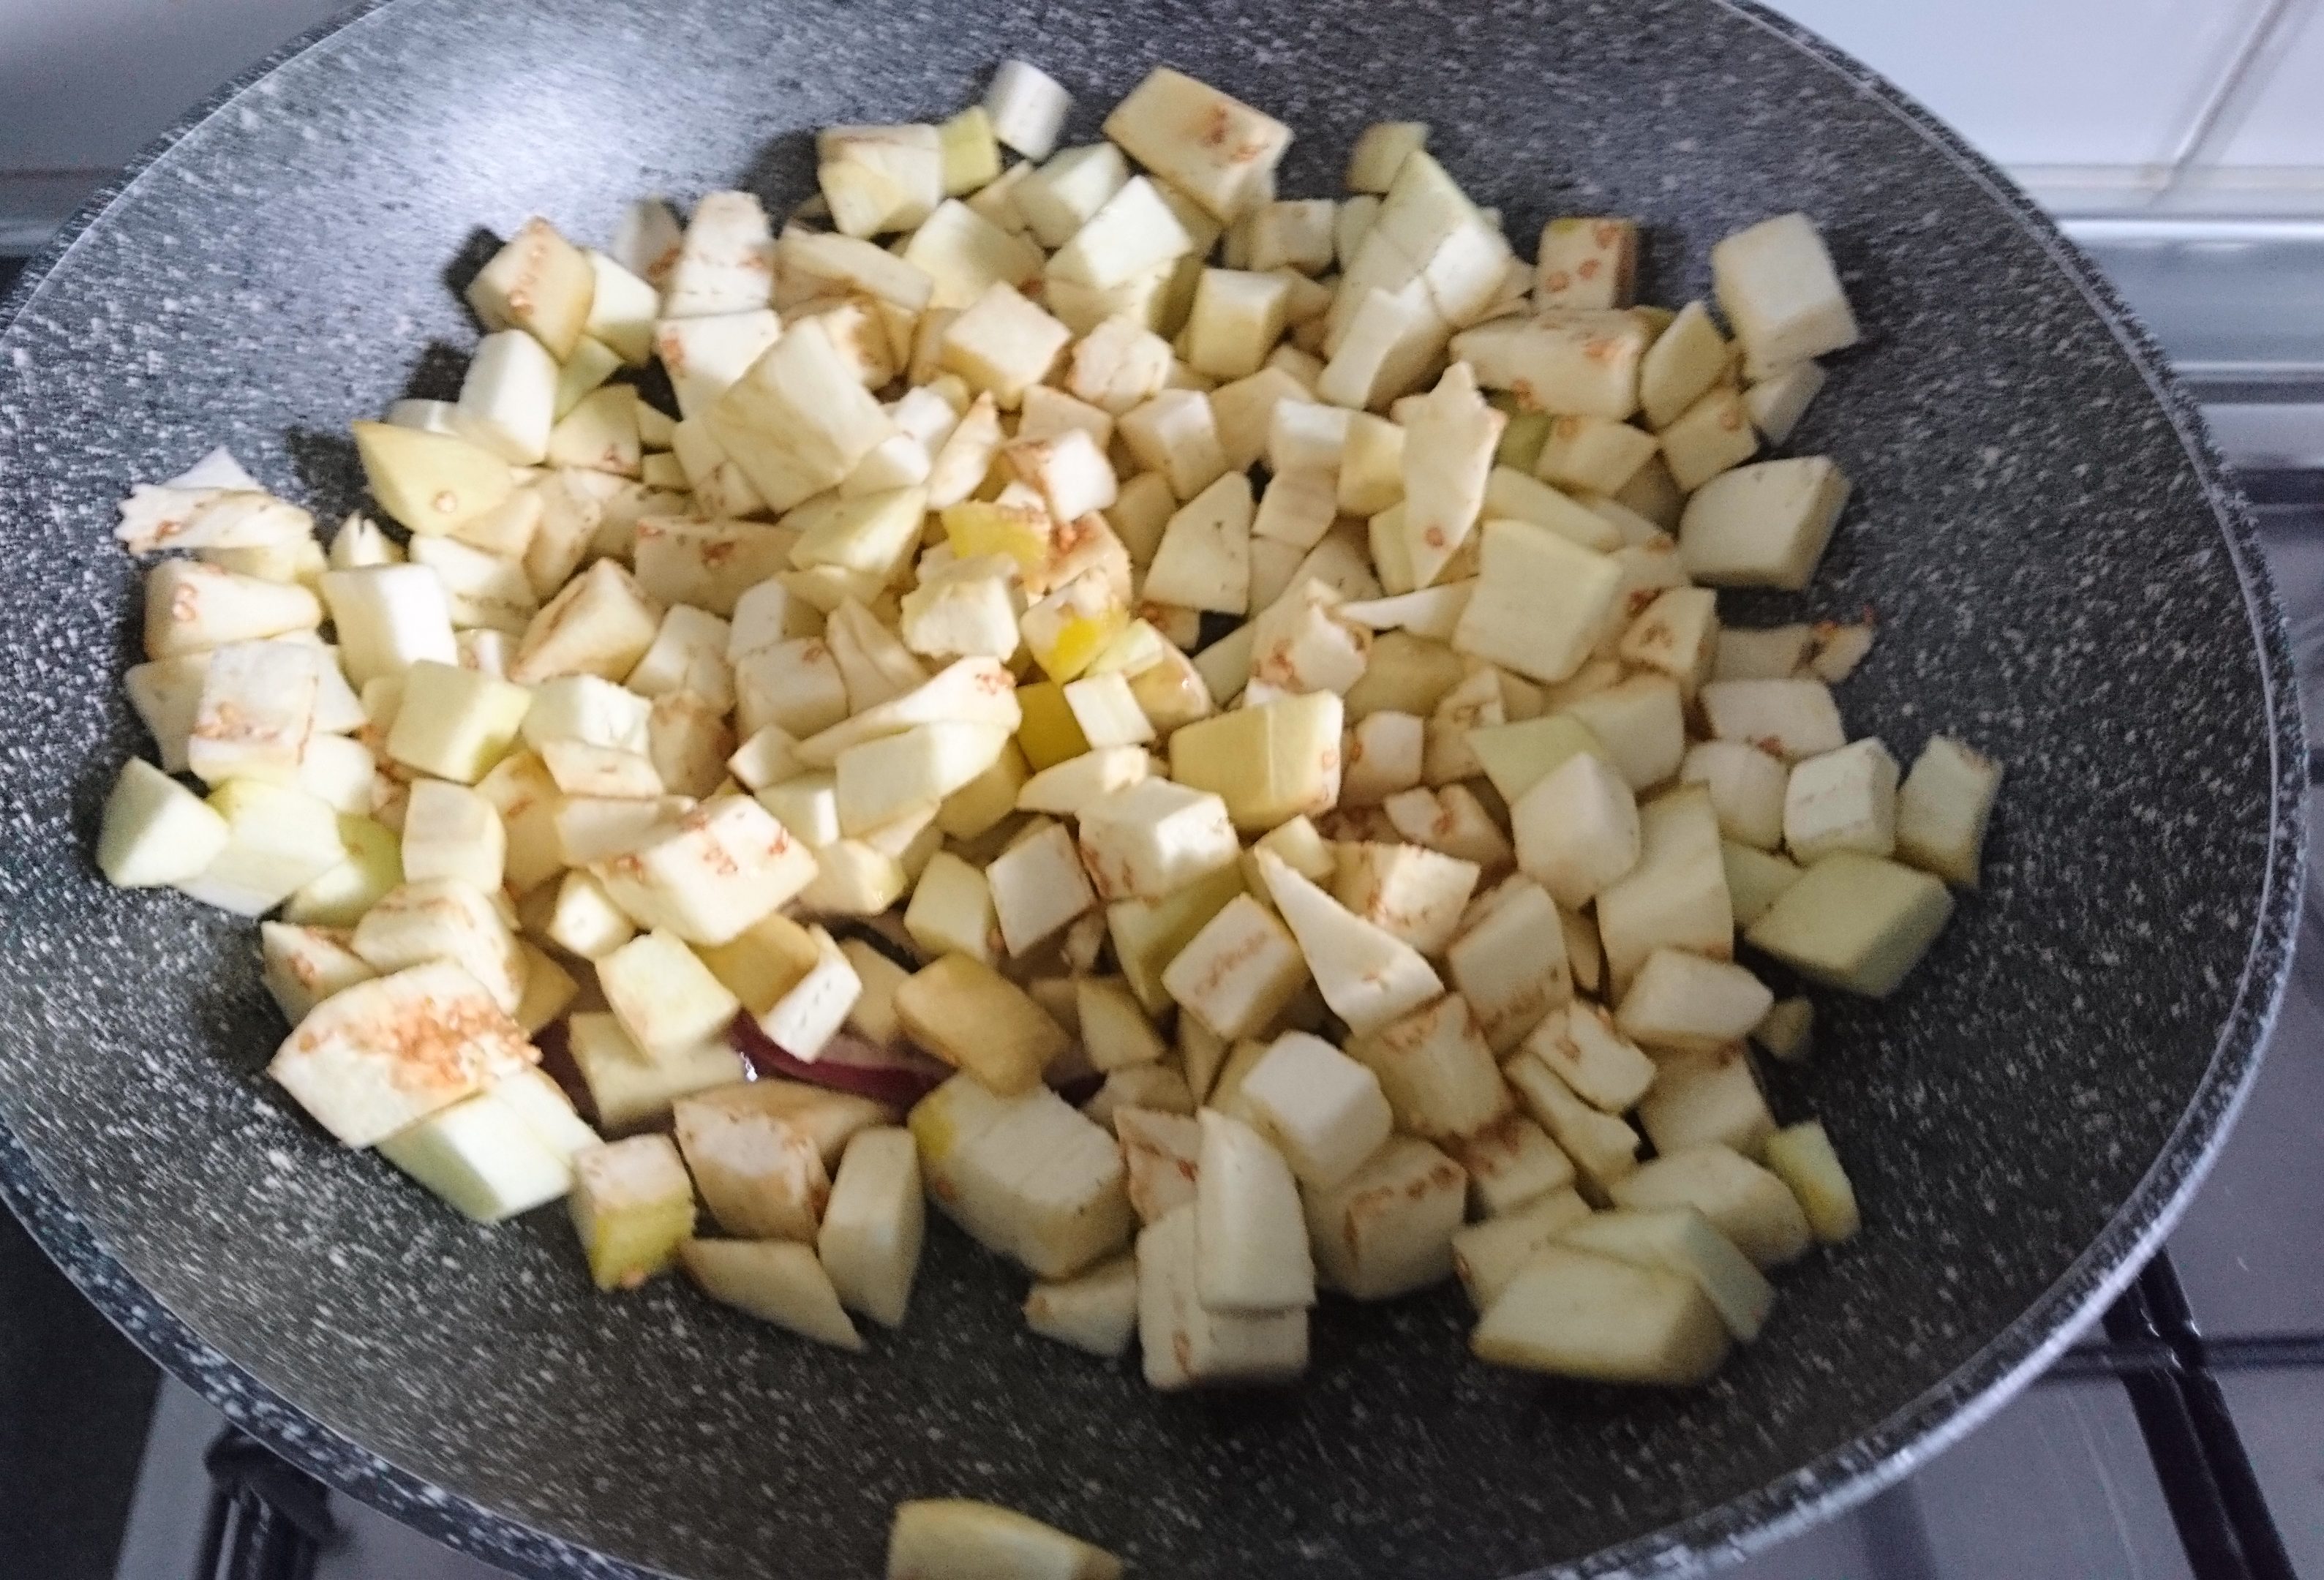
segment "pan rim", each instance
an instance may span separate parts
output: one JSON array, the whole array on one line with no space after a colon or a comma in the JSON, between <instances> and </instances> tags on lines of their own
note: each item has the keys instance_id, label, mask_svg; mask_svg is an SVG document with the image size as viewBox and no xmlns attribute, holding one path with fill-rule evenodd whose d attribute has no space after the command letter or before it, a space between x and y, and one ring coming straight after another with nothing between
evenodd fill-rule
<instances>
[{"instance_id":1,"label":"pan rim","mask_svg":"<svg viewBox=\"0 0 2324 1580\"><path fill-rule=\"evenodd\" d=\"M1832 1518L1904 1477L1995 1415L2054 1360L2135 1277L2178 1221L2219 1152L2251 1088L2289 979L2306 865L2306 748L2287 629L2248 503L2227 473L2198 407L2146 328L2092 262L2024 192L1941 120L1881 75L1808 30L1750 0L1705 0L1784 43L1903 124L1997 204L2097 313L2156 400L2193 469L2236 572L2257 657L2270 749L2269 854L2243 970L2219 1038L2186 1110L2146 1172L2088 1247L2015 1318L1941 1380L1844 1445L1757 1488L1584 1557L1548 1566L1516 1580L1670 1573L1735 1562ZM210 1344L145 1288L64 1199L0 1114L0 1195L75 1286L150 1359L218 1408L239 1428L332 1486L465 1553L527 1570L622 1580L679 1580L668 1572L603 1553L429 1481L329 1425ZM0 300L0 332L11 325L106 213L213 118L290 61L392 9L396 0L364 0L280 47L189 111L82 204Z\"/></svg>"}]
</instances>

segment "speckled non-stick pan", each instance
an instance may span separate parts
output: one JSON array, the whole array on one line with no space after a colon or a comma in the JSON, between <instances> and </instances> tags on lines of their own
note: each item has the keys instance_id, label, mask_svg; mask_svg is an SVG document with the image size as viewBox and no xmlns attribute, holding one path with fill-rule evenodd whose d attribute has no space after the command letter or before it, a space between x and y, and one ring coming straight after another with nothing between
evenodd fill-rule
<instances>
[{"instance_id":1,"label":"speckled non-stick pan","mask_svg":"<svg viewBox=\"0 0 2324 1580\"><path fill-rule=\"evenodd\" d=\"M2017 192L1880 80L1762 13L1704 0L1406 4L770 0L394 0L309 42L210 104L79 220L16 291L0 357L0 1180L47 1246L130 1335L256 1433L332 1482L474 1553L539 1573L826 1577L873 1573L896 1499L966 1493L1017 1506L1113 1546L1145 1576L1483 1576L1667 1566L1772 1539L1862 1496L1965 1430L2052 1356L2157 1240L2202 1170L2249 1079L2285 970L2302 852L2301 732L2285 642L2247 520L2187 405L2113 295ZM1206 76L1296 128L1285 191L1330 193L1352 134L1374 117L1425 118L1450 168L1527 241L1548 212L1625 212L1646 222L1648 296L1674 303L1705 289L1708 244L1764 215L1803 208L1824 226L1865 328L1791 446L1839 457L1858 492L1812 591L1741 610L1745 617L1877 612L1880 645L1842 694L1849 723L1909 759L1932 730L1958 732L2009 764L1985 883L1902 993L1885 1004L1821 1001L1815 1063L1778 1083L1779 1111L1824 1116L1862 1194L1865 1233L1785 1273L1768 1332L1701 1392L1661 1396L1546 1384L1471 1363L1459 1293L1319 1313L1311 1379L1280 1394L1169 1399L1023 1330L1020 1280L945 1226L935 1233L908 1328L855 1358L788 1340L665 1283L616 1300L594 1296L558 1213L492 1231L464 1224L373 1157L340 1152L259 1076L283 1029L258 984L251 928L173 897L108 892L86 856L105 785L141 739L117 684L137 645L136 571L108 539L115 497L225 441L265 481L332 519L359 497L346 425L402 393L451 394L443 356L475 333L444 278L481 225L503 234L532 212L602 238L631 196L745 183L786 205L808 189L810 127L949 114L1010 53L1041 60L1080 96L1083 129L1157 61Z\"/></svg>"}]
</instances>

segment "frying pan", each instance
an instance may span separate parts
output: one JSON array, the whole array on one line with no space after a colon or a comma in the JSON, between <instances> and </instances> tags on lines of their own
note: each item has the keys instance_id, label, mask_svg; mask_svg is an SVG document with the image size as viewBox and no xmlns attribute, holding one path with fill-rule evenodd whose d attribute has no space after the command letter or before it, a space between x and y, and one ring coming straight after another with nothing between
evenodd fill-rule
<instances>
[{"instance_id":1,"label":"frying pan","mask_svg":"<svg viewBox=\"0 0 2324 1580\"><path fill-rule=\"evenodd\" d=\"M1773 1540L1866 1495L1967 1430L2056 1354L2173 1221L2245 1092L2284 976L2302 859L2302 745L2285 639L2246 513L2153 348L2086 262L1994 171L1872 74L1761 11L1702 0L1219 6L1161 0L1096 4L393 0L298 45L194 115L76 222L18 288L0 345L0 1184L51 1252L134 1339L298 1464L459 1548L541 1574L831 1576L872 1572L896 1499L963 1493L1011 1504L1116 1547L1147 1575L1476 1576L1669 1568ZM1733 600L1743 622L1875 609L1880 645L1842 694L1849 722L1909 759L1932 730L1959 732L2009 764L1985 882L1904 990L1886 1003L1821 1001L1816 1061L1775 1084L1778 1113L1824 1117L1862 1193L1864 1234L1787 1272L1769 1332L1699 1392L1621 1393L1492 1372L1466 1359L1458 1292L1319 1314L1311 1379L1279 1395L1172 1399L1025 1334L1019 1280L948 1228L935 1233L906 1332L849 1358L756 1327L669 1281L618 1299L592 1295L558 1214L492 1231L462 1223L373 1158L339 1152L258 1074L282 1029L259 987L249 927L171 897L109 892L86 856L105 786L140 739L117 683L136 649L136 571L107 540L113 500L224 441L265 481L332 518L360 496L344 425L405 393L447 396L473 329L445 281L480 224L503 235L531 212L603 238L631 196L744 182L780 205L808 190L810 127L949 114L1010 53L1041 60L1079 95L1082 133L1155 62L1173 62L1274 112L1298 131L1283 190L1329 193L1351 136L1371 118L1425 118L1448 166L1526 239L1549 212L1631 213L1646 223L1647 300L1702 293L1711 241L1765 215L1803 208L1824 225L1865 326L1791 447L1839 457L1858 490L1815 586L1804 597Z\"/></svg>"}]
</instances>

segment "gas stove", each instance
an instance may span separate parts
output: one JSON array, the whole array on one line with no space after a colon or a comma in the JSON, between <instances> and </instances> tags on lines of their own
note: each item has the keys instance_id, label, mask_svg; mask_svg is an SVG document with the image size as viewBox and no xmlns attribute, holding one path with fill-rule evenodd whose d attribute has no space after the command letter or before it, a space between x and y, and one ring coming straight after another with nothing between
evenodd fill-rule
<instances>
[{"instance_id":1,"label":"gas stove","mask_svg":"<svg viewBox=\"0 0 2324 1580\"><path fill-rule=\"evenodd\" d=\"M2171 1580L2324 1580L2324 884L2315 868L2296 969L2255 1090L2212 1174L2167 1245L2119 1302L2043 1379L1964 1441L1855 1511L1727 1571L1746 1580L1952 1580L1952 1576ZM60 1580L490 1580L500 1573L324 1491L252 1445L199 1399L154 1371L77 1298L5 1215L0 1215L0 1525L16 1543L8 1570ZM2301 663L2311 740L2324 741L2324 224L2099 220L2069 227L2111 273L2195 387L2255 503Z\"/></svg>"}]
</instances>

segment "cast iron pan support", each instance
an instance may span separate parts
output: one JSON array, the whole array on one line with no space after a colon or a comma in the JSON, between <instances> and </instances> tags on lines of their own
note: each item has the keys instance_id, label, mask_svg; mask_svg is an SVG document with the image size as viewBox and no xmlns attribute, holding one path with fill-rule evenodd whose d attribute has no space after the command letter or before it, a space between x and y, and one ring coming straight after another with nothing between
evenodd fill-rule
<instances>
[{"instance_id":1,"label":"cast iron pan support","mask_svg":"<svg viewBox=\"0 0 2324 1580\"><path fill-rule=\"evenodd\" d=\"M213 1485L195 1580L312 1580L322 1547L337 1534L323 1486L233 1427L226 1427L205 1452L204 1464Z\"/></svg>"}]
</instances>

